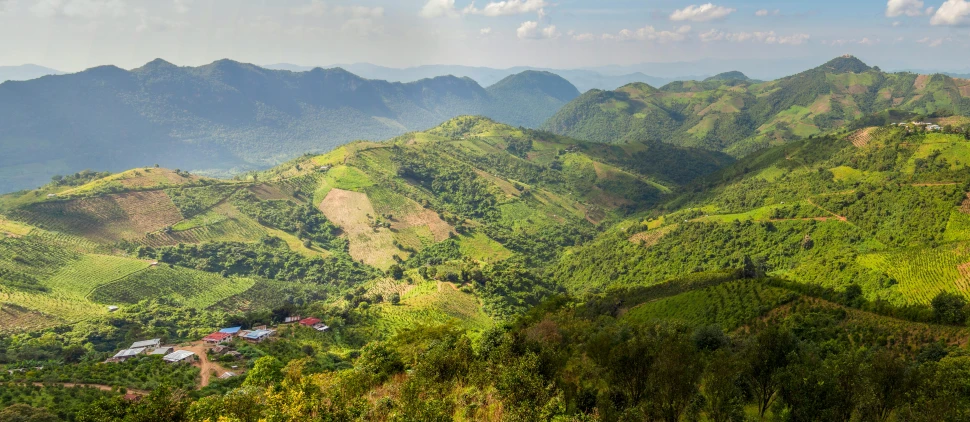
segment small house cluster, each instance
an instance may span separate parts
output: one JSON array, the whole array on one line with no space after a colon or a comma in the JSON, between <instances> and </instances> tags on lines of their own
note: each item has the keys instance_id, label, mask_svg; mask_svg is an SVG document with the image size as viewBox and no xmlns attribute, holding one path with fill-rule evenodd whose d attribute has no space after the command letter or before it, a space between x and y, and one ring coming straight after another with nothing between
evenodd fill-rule
<instances>
[{"instance_id":1,"label":"small house cluster","mask_svg":"<svg viewBox=\"0 0 970 422\"><path fill-rule=\"evenodd\" d=\"M161 346L161 339L152 339L134 342L131 346L118 352L106 361L115 363L124 362L129 359L143 355L161 355L166 362L173 363L192 362L195 358L195 353L187 350L176 350L171 346Z\"/></svg>"},{"instance_id":2,"label":"small house cluster","mask_svg":"<svg viewBox=\"0 0 970 422\"><path fill-rule=\"evenodd\" d=\"M901 123L893 123L892 126L896 126L905 128L908 130L912 130L916 128L923 128L927 131L934 132L938 132L943 130L943 128L936 124L925 122L910 122L908 123L905 122Z\"/></svg>"}]
</instances>

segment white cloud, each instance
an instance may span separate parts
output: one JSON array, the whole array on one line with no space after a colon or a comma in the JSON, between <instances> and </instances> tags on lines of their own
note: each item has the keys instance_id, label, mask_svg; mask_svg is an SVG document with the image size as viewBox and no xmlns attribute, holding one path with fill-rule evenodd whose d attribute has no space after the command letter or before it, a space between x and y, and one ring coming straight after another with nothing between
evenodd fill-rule
<instances>
[{"instance_id":1,"label":"white cloud","mask_svg":"<svg viewBox=\"0 0 970 422\"><path fill-rule=\"evenodd\" d=\"M491 2L481 9L475 8L474 2L463 10L463 14L479 14L490 17L505 16L536 12L540 14L540 20L545 14L544 8L550 5L544 0L503 0L505 1Z\"/></svg>"},{"instance_id":2,"label":"white cloud","mask_svg":"<svg viewBox=\"0 0 970 422\"><path fill-rule=\"evenodd\" d=\"M811 37L807 34L795 34L784 36L780 36L773 31L761 32L726 32L713 29L700 35L701 41L706 42L724 41L731 42L755 42L767 44L796 45L801 45L808 41Z\"/></svg>"},{"instance_id":3,"label":"white cloud","mask_svg":"<svg viewBox=\"0 0 970 422\"><path fill-rule=\"evenodd\" d=\"M870 46L873 45L880 43L881 39L871 39L867 37L865 37L858 41L858 44Z\"/></svg>"},{"instance_id":4,"label":"white cloud","mask_svg":"<svg viewBox=\"0 0 970 422\"><path fill-rule=\"evenodd\" d=\"M426 18L451 17L456 17L459 15L455 7L455 0L428 0L428 1L419 13L420 16Z\"/></svg>"},{"instance_id":5,"label":"white cloud","mask_svg":"<svg viewBox=\"0 0 970 422\"><path fill-rule=\"evenodd\" d=\"M568 32L568 36L572 38L575 41L584 42L593 41L597 39L597 35L590 33L578 33L572 30Z\"/></svg>"},{"instance_id":6,"label":"white cloud","mask_svg":"<svg viewBox=\"0 0 970 422\"><path fill-rule=\"evenodd\" d=\"M772 11L767 9L762 9L757 11L756 11L755 15L759 17L773 16L777 16L781 13L779 9L776 9Z\"/></svg>"},{"instance_id":7,"label":"white cloud","mask_svg":"<svg viewBox=\"0 0 970 422\"><path fill-rule=\"evenodd\" d=\"M966 0L948 0L942 4L931 19L931 24L939 26L965 26L970 25L970 3Z\"/></svg>"},{"instance_id":8,"label":"white cloud","mask_svg":"<svg viewBox=\"0 0 970 422\"><path fill-rule=\"evenodd\" d=\"M675 21L685 21L704 22L721 19L736 11L736 9L717 6L711 3L707 3L699 6L695 5L691 5L683 9L677 10L670 15L670 20Z\"/></svg>"},{"instance_id":9,"label":"white cloud","mask_svg":"<svg viewBox=\"0 0 970 422\"><path fill-rule=\"evenodd\" d=\"M47 18L57 16L72 18L78 18L93 19L105 17L119 17L124 16L127 12L126 7L124 2L120 0L42 0L36 2L30 10L38 16Z\"/></svg>"},{"instance_id":10,"label":"white cloud","mask_svg":"<svg viewBox=\"0 0 970 422\"><path fill-rule=\"evenodd\" d=\"M535 21L526 21L520 25L516 32L518 38L523 39L551 39L558 38L561 34L557 29L555 25L552 25L541 28L539 23Z\"/></svg>"},{"instance_id":11,"label":"white cloud","mask_svg":"<svg viewBox=\"0 0 970 422\"><path fill-rule=\"evenodd\" d=\"M182 14L189 13L191 4L195 0L174 0L174 5L175 9L178 13Z\"/></svg>"},{"instance_id":12,"label":"white cloud","mask_svg":"<svg viewBox=\"0 0 970 422\"><path fill-rule=\"evenodd\" d=\"M326 15L329 9L326 3L321 0L312 0L310 3L300 7L295 8L291 10L292 14L301 16L322 17Z\"/></svg>"},{"instance_id":13,"label":"white cloud","mask_svg":"<svg viewBox=\"0 0 970 422\"><path fill-rule=\"evenodd\" d=\"M3 13L12 9L15 2L14 0L0 0L0 13Z\"/></svg>"},{"instance_id":14,"label":"white cloud","mask_svg":"<svg viewBox=\"0 0 970 422\"><path fill-rule=\"evenodd\" d=\"M922 9L925 3L921 0L888 0L886 11L885 13L887 17L897 17L903 15L914 17L922 15Z\"/></svg>"},{"instance_id":15,"label":"white cloud","mask_svg":"<svg viewBox=\"0 0 970 422\"><path fill-rule=\"evenodd\" d=\"M140 18L139 24L135 27L135 31L139 33L148 32L164 32L186 27L187 23L183 21L176 21L167 19L157 16L150 16L143 8L136 11Z\"/></svg>"},{"instance_id":16,"label":"white cloud","mask_svg":"<svg viewBox=\"0 0 970 422\"><path fill-rule=\"evenodd\" d=\"M491 34L492 32L492 28L490 27L485 27L487 28L482 28L480 31L480 35L485 36L487 36Z\"/></svg>"},{"instance_id":17,"label":"white cloud","mask_svg":"<svg viewBox=\"0 0 970 422\"><path fill-rule=\"evenodd\" d=\"M686 39L691 29L691 26L682 26L673 31L658 31L652 26L647 26L634 31L626 29L625 28L615 35L611 34L605 34L601 37L605 40L630 41L646 41L671 42L682 41Z\"/></svg>"},{"instance_id":18,"label":"white cloud","mask_svg":"<svg viewBox=\"0 0 970 422\"><path fill-rule=\"evenodd\" d=\"M893 27L898 27L902 25L903 24L899 21L894 21L892 24Z\"/></svg>"},{"instance_id":19,"label":"white cloud","mask_svg":"<svg viewBox=\"0 0 970 422\"><path fill-rule=\"evenodd\" d=\"M952 41L952 38L941 38L933 39L927 37L917 41L919 43L928 45L930 47L938 47L942 45L946 42Z\"/></svg>"}]
</instances>

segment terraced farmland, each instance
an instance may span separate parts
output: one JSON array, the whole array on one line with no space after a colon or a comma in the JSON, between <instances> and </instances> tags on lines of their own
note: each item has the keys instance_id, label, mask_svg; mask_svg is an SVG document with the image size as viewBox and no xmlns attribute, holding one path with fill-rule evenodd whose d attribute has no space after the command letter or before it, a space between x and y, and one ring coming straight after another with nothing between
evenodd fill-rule
<instances>
[{"instance_id":1,"label":"terraced farmland","mask_svg":"<svg viewBox=\"0 0 970 422\"><path fill-rule=\"evenodd\" d=\"M91 294L91 299L102 304L133 304L149 298L167 298L188 307L203 309L249 289L255 284L255 280L250 278L227 278L216 274L183 268L163 265L96 288Z\"/></svg>"},{"instance_id":2,"label":"terraced farmland","mask_svg":"<svg viewBox=\"0 0 970 422\"><path fill-rule=\"evenodd\" d=\"M449 283L440 283L433 281L426 281L407 291L402 300L400 305L385 304L380 306L380 316L376 322L377 327L381 332L391 334L403 329L421 325L445 324L450 322L454 322L470 330L479 331L492 326L493 322L490 317L484 313L478 300L475 296L462 292Z\"/></svg>"}]
</instances>

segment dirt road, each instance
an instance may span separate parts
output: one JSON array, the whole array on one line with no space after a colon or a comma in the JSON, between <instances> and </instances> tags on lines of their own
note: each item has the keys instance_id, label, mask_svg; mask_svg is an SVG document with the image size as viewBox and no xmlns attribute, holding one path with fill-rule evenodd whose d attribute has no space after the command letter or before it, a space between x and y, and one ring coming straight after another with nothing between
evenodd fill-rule
<instances>
[{"instance_id":1,"label":"dirt road","mask_svg":"<svg viewBox=\"0 0 970 422\"><path fill-rule=\"evenodd\" d=\"M177 350L187 350L196 354L199 360L194 365L199 367L201 380L200 381L199 388L204 388L210 384L212 374L214 371L217 377L223 375L227 370L217 363L209 361L207 354L207 347L201 342L193 342L195 343L190 343L188 347L181 347Z\"/></svg>"}]
</instances>

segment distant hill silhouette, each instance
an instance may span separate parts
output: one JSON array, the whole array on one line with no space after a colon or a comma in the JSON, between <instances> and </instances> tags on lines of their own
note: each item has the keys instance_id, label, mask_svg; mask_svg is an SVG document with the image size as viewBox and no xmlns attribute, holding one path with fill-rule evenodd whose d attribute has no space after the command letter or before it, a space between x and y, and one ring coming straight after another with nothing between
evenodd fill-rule
<instances>
[{"instance_id":1,"label":"distant hill silhouette","mask_svg":"<svg viewBox=\"0 0 970 422\"><path fill-rule=\"evenodd\" d=\"M75 74L0 84L0 193L43 183L53 175L72 173L88 168L113 171L157 163L213 175L223 175L275 165L303 153L324 151L354 139L384 139L410 131L427 129L460 114L484 115L517 125L536 127L580 93L568 81L550 73L530 72L511 76L487 90L471 79L446 76L404 83L365 79L339 68L297 72L272 70L224 59L201 67L180 67L159 59L131 71L112 66L97 67Z\"/></svg>"}]
</instances>

